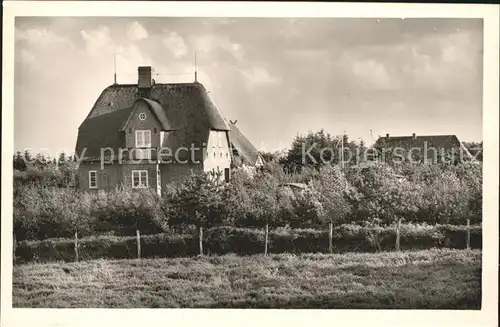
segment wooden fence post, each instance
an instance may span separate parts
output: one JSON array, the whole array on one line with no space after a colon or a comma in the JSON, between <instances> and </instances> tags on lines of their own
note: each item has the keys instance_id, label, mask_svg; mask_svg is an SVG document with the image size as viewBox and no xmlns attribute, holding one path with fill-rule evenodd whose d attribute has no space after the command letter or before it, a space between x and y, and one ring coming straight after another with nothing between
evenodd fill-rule
<instances>
[{"instance_id":1,"label":"wooden fence post","mask_svg":"<svg viewBox=\"0 0 500 327\"><path fill-rule=\"evenodd\" d=\"M329 253L333 253L333 224L330 220L329 227Z\"/></svg>"},{"instance_id":2,"label":"wooden fence post","mask_svg":"<svg viewBox=\"0 0 500 327\"><path fill-rule=\"evenodd\" d=\"M398 218L396 228L396 242L395 247L396 245L396 251L400 251L400 232L401 220L402 219Z\"/></svg>"},{"instance_id":3,"label":"wooden fence post","mask_svg":"<svg viewBox=\"0 0 500 327\"><path fill-rule=\"evenodd\" d=\"M138 227L136 227L136 234L137 250L137 258L140 259L141 257L141 246L140 235L140 231Z\"/></svg>"},{"instance_id":4,"label":"wooden fence post","mask_svg":"<svg viewBox=\"0 0 500 327\"><path fill-rule=\"evenodd\" d=\"M199 232L199 245L200 255L203 255L203 228L200 223Z\"/></svg>"},{"instance_id":5,"label":"wooden fence post","mask_svg":"<svg viewBox=\"0 0 500 327\"><path fill-rule=\"evenodd\" d=\"M78 244L78 231L76 228L74 235L74 247L75 257L75 261L77 262L79 261Z\"/></svg>"},{"instance_id":6,"label":"wooden fence post","mask_svg":"<svg viewBox=\"0 0 500 327\"><path fill-rule=\"evenodd\" d=\"M264 255L267 256L268 252L268 225L266 222L265 231L265 250Z\"/></svg>"},{"instance_id":7,"label":"wooden fence post","mask_svg":"<svg viewBox=\"0 0 500 327\"><path fill-rule=\"evenodd\" d=\"M470 248L470 219L467 219L467 223L466 240L466 247L468 251Z\"/></svg>"}]
</instances>

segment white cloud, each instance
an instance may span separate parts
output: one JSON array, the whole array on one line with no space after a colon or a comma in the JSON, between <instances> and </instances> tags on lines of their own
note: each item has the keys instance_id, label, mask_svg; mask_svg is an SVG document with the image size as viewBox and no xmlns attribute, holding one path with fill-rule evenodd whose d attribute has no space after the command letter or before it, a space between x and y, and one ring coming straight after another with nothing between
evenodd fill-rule
<instances>
[{"instance_id":1,"label":"white cloud","mask_svg":"<svg viewBox=\"0 0 500 327\"><path fill-rule=\"evenodd\" d=\"M121 83L135 83L137 79L137 68L140 66L152 66L153 68L157 68L151 58L145 51L141 51L141 47L131 44L124 46L117 46L116 49L117 56L116 58L117 74L119 79Z\"/></svg>"},{"instance_id":2,"label":"white cloud","mask_svg":"<svg viewBox=\"0 0 500 327\"><path fill-rule=\"evenodd\" d=\"M470 67L472 54L468 53L475 48L471 47L472 41L469 33L461 32L463 33L459 33L448 35L442 42L441 55L441 59L444 63L452 65L458 64L462 66ZM469 49L468 51L464 51L464 49Z\"/></svg>"},{"instance_id":3,"label":"white cloud","mask_svg":"<svg viewBox=\"0 0 500 327\"><path fill-rule=\"evenodd\" d=\"M362 81L361 85L367 85L373 89L389 89L394 87L394 81L385 68L383 64L374 60L364 60L360 61L354 61L352 64L352 73Z\"/></svg>"},{"instance_id":4,"label":"white cloud","mask_svg":"<svg viewBox=\"0 0 500 327\"><path fill-rule=\"evenodd\" d=\"M218 48L221 48L232 54L236 59L241 60L243 59L245 53L243 48L241 44L232 42L229 38L221 35L213 34L206 34L206 35L194 37L192 41L197 52L204 52L208 53Z\"/></svg>"},{"instance_id":5,"label":"white cloud","mask_svg":"<svg viewBox=\"0 0 500 327\"><path fill-rule=\"evenodd\" d=\"M304 31L305 26L306 28L306 24L304 20L292 18L288 18L290 19L287 19L287 24L284 26L285 27L277 32L284 37L286 39L294 39L300 37L300 36Z\"/></svg>"},{"instance_id":6,"label":"white cloud","mask_svg":"<svg viewBox=\"0 0 500 327\"><path fill-rule=\"evenodd\" d=\"M129 25L127 29L127 36L131 41L135 41L144 39L148 38L148 32L139 22L135 21Z\"/></svg>"},{"instance_id":7,"label":"white cloud","mask_svg":"<svg viewBox=\"0 0 500 327\"><path fill-rule=\"evenodd\" d=\"M471 88L466 86L472 82L470 78L479 80L479 74L473 73L480 71L480 64L478 61L478 53L474 53L479 47L470 36L468 33L463 32L441 36L432 36L428 37L418 46L413 46L403 66L403 72L406 73L406 79L416 86L431 89L435 91L444 91L448 95L451 90L459 88L465 91L462 94L466 93ZM425 53L424 49L433 49L434 51L430 54Z\"/></svg>"},{"instance_id":8,"label":"white cloud","mask_svg":"<svg viewBox=\"0 0 500 327\"><path fill-rule=\"evenodd\" d=\"M276 76L271 76L269 72L265 68L261 67L253 67L249 70L239 70L245 78L245 83L247 87L252 88L260 86L268 86L278 84L281 82L281 78L275 77Z\"/></svg>"},{"instance_id":9,"label":"white cloud","mask_svg":"<svg viewBox=\"0 0 500 327\"><path fill-rule=\"evenodd\" d=\"M183 38L175 32L173 31L165 31L163 32L167 35L163 38L163 43L168 50L173 54L175 58L179 58L185 56L187 53L187 46Z\"/></svg>"},{"instance_id":10,"label":"white cloud","mask_svg":"<svg viewBox=\"0 0 500 327\"><path fill-rule=\"evenodd\" d=\"M45 28L21 30L16 28L15 36L16 40L23 40L28 42L31 44L35 44L46 45L52 43L65 42L69 42L71 41L67 38L57 34Z\"/></svg>"},{"instance_id":11,"label":"white cloud","mask_svg":"<svg viewBox=\"0 0 500 327\"><path fill-rule=\"evenodd\" d=\"M99 55L105 52L109 52L114 46L114 44L111 37L109 28L103 25L101 25L96 28L90 31L81 30L81 35L85 43L87 52L92 55Z\"/></svg>"}]
</instances>

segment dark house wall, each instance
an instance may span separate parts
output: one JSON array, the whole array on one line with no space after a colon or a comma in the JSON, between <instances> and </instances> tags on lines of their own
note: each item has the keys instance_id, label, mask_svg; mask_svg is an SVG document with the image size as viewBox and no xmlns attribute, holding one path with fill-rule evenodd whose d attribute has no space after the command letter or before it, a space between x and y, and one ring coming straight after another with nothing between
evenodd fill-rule
<instances>
[{"instance_id":1,"label":"dark house wall","mask_svg":"<svg viewBox=\"0 0 500 327\"><path fill-rule=\"evenodd\" d=\"M161 177L161 181L162 189L167 184L173 182L180 181L184 177L190 175L192 170L195 174L203 171L203 167L201 163L199 164L189 163L183 164L174 163L170 164L163 164L159 165L160 169Z\"/></svg>"},{"instance_id":2,"label":"dark house wall","mask_svg":"<svg viewBox=\"0 0 500 327\"><path fill-rule=\"evenodd\" d=\"M94 190L89 188L89 171L96 170L97 172L97 180L98 190L105 190L107 191L112 190L117 186L132 187L132 170L148 170L148 181L149 187L156 190L157 182L157 165L148 163L144 164L106 164L102 170L100 163L82 163L79 168L77 175L80 189L89 190Z\"/></svg>"},{"instance_id":3,"label":"dark house wall","mask_svg":"<svg viewBox=\"0 0 500 327\"><path fill-rule=\"evenodd\" d=\"M103 170L100 163L82 163L79 168L77 174L79 184L79 188L84 189L89 189L89 171L93 170L97 171L97 185L99 190L106 190L106 191L114 189L116 185L120 185L121 181L121 169L120 165L110 165L112 164L104 165Z\"/></svg>"}]
</instances>

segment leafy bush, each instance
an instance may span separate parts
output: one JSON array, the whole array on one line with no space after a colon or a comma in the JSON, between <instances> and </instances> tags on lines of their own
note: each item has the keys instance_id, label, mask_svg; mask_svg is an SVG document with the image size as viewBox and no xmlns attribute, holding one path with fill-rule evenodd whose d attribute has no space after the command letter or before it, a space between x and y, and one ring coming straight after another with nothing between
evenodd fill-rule
<instances>
[{"instance_id":1,"label":"leafy bush","mask_svg":"<svg viewBox=\"0 0 500 327\"><path fill-rule=\"evenodd\" d=\"M382 226L387 226L399 219L414 223L464 225L468 219L474 224L480 224L482 217L482 168L481 164L467 163L456 165L431 165L404 163L399 165L379 163L359 169L346 168L342 171L338 166L324 165L317 167L310 165L294 172L286 172L279 164L273 163L249 173L242 170L235 170L231 183L218 183L205 174L188 176L182 183L164 186L165 192L161 199L153 192L122 189L107 192L82 192L69 187L60 187L68 177L64 170L72 171L68 162L56 169L49 165L27 166L25 171L14 171L14 230L17 240L40 240L57 237L70 237L77 231L80 236L103 235L132 236L138 227L142 234L155 234L172 229L188 232L194 227L212 228L217 226L250 227L283 227L304 228L316 225L360 224L377 219ZM374 228L367 236L376 247L388 237ZM289 182L307 183L306 189L295 191L279 186ZM436 237L427 241L435 244L440 237Z\"/></svg>"},{"instance_id":2,"label":"leafy bush","mask_svg":"<svg viewBox=\"0 0 500 327\"><path fill-rule=\"evenodd\" d=\"M72 237L76 230L80 236L111 234L126 236L135 235L136 225L143 234L156 234L168 229L167 218L161 209L158 196L152 192L133 191L125 189L108 192L86 193L67 188L45 187L37 185L22 186L14 201L14 231L17 240L41 240L49 238L66 237Z\"/></svg>"}]
</instances>

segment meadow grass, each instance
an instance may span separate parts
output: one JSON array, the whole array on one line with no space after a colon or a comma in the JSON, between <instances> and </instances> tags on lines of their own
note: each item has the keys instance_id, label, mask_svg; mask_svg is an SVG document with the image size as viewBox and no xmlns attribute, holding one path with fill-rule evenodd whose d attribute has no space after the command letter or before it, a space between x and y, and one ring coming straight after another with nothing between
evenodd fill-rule
<instances>
[{"instance_id":1,"label":"meadow grass","mask_svg":"<svg viewBox=\"0 0 500 327\"><path fill-rule=\"evenodd\" d=\"M200 308L303 308L370 309L374 308L429 309L481 309L481 250L430 249L422 251L400 252L329 254L307 254L295 255L287 254L243 256L232 255L161 259L125 260L97 260L75 263L32 263L14 266L13 279L13 307L73 308Z\"/></svg>"}]
</instances>

